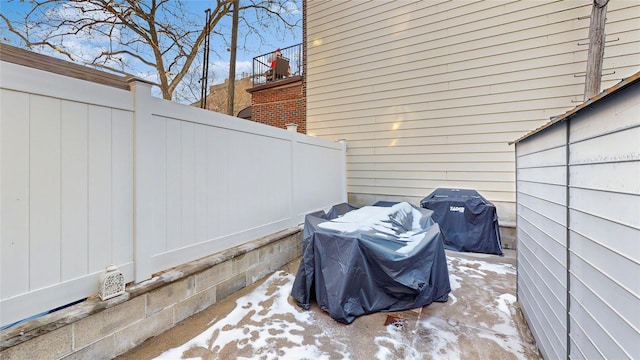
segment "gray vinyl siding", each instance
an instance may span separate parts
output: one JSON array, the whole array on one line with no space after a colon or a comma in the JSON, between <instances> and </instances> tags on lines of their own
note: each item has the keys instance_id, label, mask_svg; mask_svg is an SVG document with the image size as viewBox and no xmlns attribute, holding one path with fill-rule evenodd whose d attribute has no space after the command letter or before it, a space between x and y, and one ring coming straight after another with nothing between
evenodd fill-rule
<instances>
[{"instance_id":1,"label":"gray vinyl siding","mask_svg":"<svg viewBox=\"0 0 640 360\"><path fill-rule=\"evenodd\" d=\"M476 189L496 204L501 220L515 222L515 174L514 147L506 144L582 101L587 48L587 41L591 1L326 1L308 0L306 5L307 33L307 128L309 134L334 140L345 139L348 147L347 158L348 192L352 195L419 200L437 187L460 187ZM606 29L609 41L605 50L603 88L611 86L621 79L634 73L640 65L640 4L636 1L610 1Z\"/></svg>"},{"instance_id":2,"label":"gray vinyl siding","mask_svg":"<svg viewBox=\"0 0 640 360\"><path fill-rule=\"evenodd\" d=\"M517 182L518 299L539 347L545 358L606 359L640 359L640 226L640 80L580 110L572 117L532 135L516 143Z\"/></svg>"},{"instance_id":3,"label":"gray vinyl siding","mask_svg":"<svg viewBox=\"0 0 640 360\"><path fill-rule=\"evenodd\" d=\"M572 119L569 144L570 154L569 178L570 290L571 301L570 326L571 353L577 358L640 359L640 258L640 84L636 84L595 107L589 113Z\"/></svg>"},{"instance_id":4,"label":"gray vinyl siding","mask_svg":"<svg viewBox=\"0 0 640 360\"><path fill-rule=\"evenodd\" d=\"M567 304L566 300L567 214L566 208L567 202L566 188L567 170L566 124L560 124L533 139L528 139L517 144L517 215L518 261L518 299L524 311L531 330L544 357L548 359L559 359L566 358Z\"/></svg>"}]
</instances>

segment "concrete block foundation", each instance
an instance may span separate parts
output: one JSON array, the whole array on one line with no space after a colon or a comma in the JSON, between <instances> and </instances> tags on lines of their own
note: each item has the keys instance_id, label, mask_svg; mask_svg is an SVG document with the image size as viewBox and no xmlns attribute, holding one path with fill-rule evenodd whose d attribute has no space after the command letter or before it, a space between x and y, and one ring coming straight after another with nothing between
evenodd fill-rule
<instances>
[{"instance_id":1,"label":"concrete block foundation","mask_svg":"<svg viewBox=\"0 0 640 360\"><path fill-rule=\"evenodd\" d=\"M257 281L302 255L302 227L294 227L160 273L149 280L127 287L125 295L104 301L95 296L86 301L2 331L0 335L0 357L4 360L27 359L111 359L136 347L149 338L160 334L189 317L220 301L240 289Z\"/></svg>"}]
</instances>

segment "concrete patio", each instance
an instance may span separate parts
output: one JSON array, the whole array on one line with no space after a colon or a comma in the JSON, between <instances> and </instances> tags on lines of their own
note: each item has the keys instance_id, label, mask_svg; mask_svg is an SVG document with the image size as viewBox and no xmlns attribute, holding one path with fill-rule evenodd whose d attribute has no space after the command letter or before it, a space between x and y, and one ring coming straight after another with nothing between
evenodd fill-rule
<instances>
[{"instance_id":1,"label":"concrete patio","mask_svg":"<svg viewBox=\"0 0 640 360\"><path fill-rule=\"evenodd\" d=\"M166 332L149 340L116 359L238 359L421 359L541 359L516 301L516 262L514 250L505 250L505 257L447 251L448 267L452 291L446 303L433 303L423 308L393 313L378 313L362 316L349 325L336 322L316 306L309 311L300 310L289 295L300 260L289 263L271 276L228 297Z\"/></svg>"}]
</instances>

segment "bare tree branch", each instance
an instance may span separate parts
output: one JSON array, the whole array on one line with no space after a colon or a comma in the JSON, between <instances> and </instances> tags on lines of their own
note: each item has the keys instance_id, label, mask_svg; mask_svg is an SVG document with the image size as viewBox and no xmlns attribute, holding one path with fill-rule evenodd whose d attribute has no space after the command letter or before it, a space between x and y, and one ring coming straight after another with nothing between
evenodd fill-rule
<instances>
[{"instance_id":1,"label":"bare tree branch","mask_svg":"<svg viewBox=\"0 0 640 360\"><path fill-rule=\"evenodd\" d=\"M95 58L94 57L94 61L90 62L90 64L96 64L96 61L101 57L112 57L115 55L125 54L129 56L133 57L139 60L143 63L152 67L154 67L156 64L150 61L145 60L144 58L128 50L117 50L113 51L105 51Z\"/></svg>"},{"instance_id":2,"label":"bare tree branch","mask_svg":"<svg viewBox=\"0 0 640 360\"><path fill-rule=\"evenodd\" d=\"M11 23L4 15L0 13L0 17L7 24L8 30L18 36L24 42L27 47L31 48L35 46L45 46L49 47L58 52L68 57L70 60L75 61L74 57L72 55L58 47L46 41L40 41L32 42L25 36L20 32L19 32L13 27Z\"/></svg>"},{"instance_id":3,"label":"bare tree branch","mask_svg":"<svg viewBox=\"0 0 640 360\"><path fill-rule=\"evenodd\" d=\"M5 14L0 14L0 27L14 35L28 47L48 48L74 61L84 62L101 68L124 73L143 73L140 67L152 70L164 98L171 99L192 69L199 62L203 41L211 32L221 44L226 44L228 33L226 19L231 13L233 0L211 0L211 14L208 26L200 20L204 18L190 12L182 0L31 0L31 6L21 18L13 18ZM276 27L290 29L298 24L284 11L288 0L241 0L245 3L239 9L245 40L250 35L265 44L264 29ZM243 14L254 20L243 19ZM193 78L185 82L193 84Z\"/></svg>"}]
</instances>

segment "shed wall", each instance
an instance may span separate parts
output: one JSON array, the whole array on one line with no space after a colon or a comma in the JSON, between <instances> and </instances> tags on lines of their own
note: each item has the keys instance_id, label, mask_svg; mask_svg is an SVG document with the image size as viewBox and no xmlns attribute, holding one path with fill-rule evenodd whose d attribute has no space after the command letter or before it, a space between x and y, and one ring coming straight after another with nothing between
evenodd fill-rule
<instances>
[{"instance_id":1,"label":"shed wall","mask_svg":"<svg viewBox=\"0 0 640 360\"><path fill-rule=\"evenodd\" d=\"M610 99L597 103L586 113L573 119L570 124L569 161L569 178L570 294L571 298L570 327L571 354L578 358L640 359L640 298L640 84L636 84Z\"/></svg>"},{"instance_id":2,"label":"shed wall","mask_svg":"<svg viewBox=\"0 0 640 360\"><path fill-rule=\"evenodd\" d=\"M530 327L545 358L552 359L566 358L567 351L566 344L566 316L567 308L566 289L567 285L566 276L567 223L566 210L567 203L566 188L567 175L566 170L567 157L566 134L566 124L560 124L541 134L539 138L518 143L517 148L517 209L518 213L517 226L518 250L518 298L527 318Z\"/></svg>"},{"instance_id":3,"label":"shed wall","mask_svg":"<svg viewBox=\"0 0 640 360\"><path fill-rule=\"evenodd\" d=\"M367 203L383 198L417 201L438 187L474 188L496 204L502 222L515 222L515 182L514 149L506 144L582 101L591 1L452 1L348 2L308 1L306 6L307 26L307 108L308 134L334 140L346 139L348 146L348 188L350 199ZM606 31L608 42L605 51L603 89L636 72L640 63L640 4L636 1L610 1L608 8Z\"/></svg>"},{"instance_id":4,"label":"shed wall","mask_svg":"<svg viewBox=\"0 0 640 360\"><path fill-rule=\"evenodd\" d=\"M544 358L581 358L636 359L640 357L640 281L640 83L636 83L583 109L573 117L517 143L518 275L518 297Z\"/></svg>"}]
</instances>

